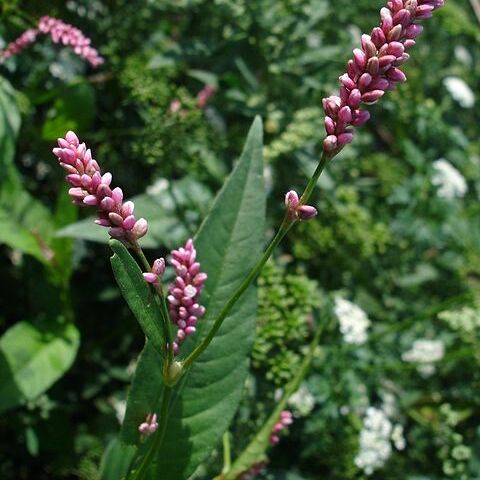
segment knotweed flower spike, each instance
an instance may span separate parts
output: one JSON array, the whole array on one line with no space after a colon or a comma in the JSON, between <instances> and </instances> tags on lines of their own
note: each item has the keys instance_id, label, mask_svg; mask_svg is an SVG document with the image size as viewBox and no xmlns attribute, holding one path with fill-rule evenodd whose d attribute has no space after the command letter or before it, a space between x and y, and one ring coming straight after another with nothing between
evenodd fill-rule
<instances>
[{"instance_id":1,"label":"knotweed flower spike","mask_svg":"<svg viewBox=\"0 0 480 480\"><path fill-rule=\"evenodd\" d=\"M299 197L297 193L293 190L288 192L285 196L285 204L289 217L292 219L308 220L314 218L318 213L315 207L307 205L302 205Z\"/></svg>"},{"instance_id":2,"label":"knotweed flower spike","mask_svg":"<svg viewBox=\"0 0 480 480\"><path fill-rule=\"evenodd\" d=\"M81 143L74 132L68 131L64 138L57 139L59 147L53 149L53 153L58 158L60 166L67 171L66 181L71 185L69 192L74 204L81 206L97 206L98 218L95 223L101 226L108 227L110 236L122 241L128 245L133 244L147 233L149 223L143 218L136 220L134 213L134 204L130 201L123 203L123 191L118 187L111 189L112 174L108 173L102 174L98 163L93 159L91 150L86 147L85 143Z\"/></svg>"},{"instance_id":3,"label":"knotweed flower spike","mask_svg":"<svg viewBox=\"0 0 480 480\"><path fill-rule=\"evenodd\" d=\"M369 112L361 109L362 103L369 105L376 103L387 90L393 90L399 82L406 82L406 76L398 67L407 61L410 56L406 51L416 43L415 38L422 32L423 27L414 22L432 17L432 12L444 5L444 0L391 0L380 12L381 19L380 26L373 29L370 35L362 34L361 47L353 50L353 57L348 63L346 73L340 77L341 85L339 96L331 96L323 99L323 106L326 114L325 125L327 136L324 141L324 150L328 152L337 151L353 140L353 127L364 125L370 118Z\"/></svg>"},{"instance_id":4,"label":"knotweed flower spike","mask_svg":"<svg viewBox=\"0 0 480 480\"><path fill-rule=\"evenodd\" d=\"M184 340L188 336L195 332L198 319L203 316L205 312L205 308L198 304L198 300L207 278L207 274L200 271L200 263L196 262L196 251L191 238L186 242L185 246L171 252L172 257L170 261L171 265L175 268L176 276L175 280L169 287L168 301L170 305L170 315L171 319L178 327L178 329L174 343L174 353L177 354L179 350L179 346Z\"/></svg>"},{"instance_id":5,"label":"knotweed flower spike","mask_svg":"<svg viewBox=\"0 0 480 480\"><path fill-rule=\"evenodd\" d=\"M215 94L216 90L214 86L210 85L206 85L197 95L196 99L198 108L203 109L205 108L213 95Z\"/></svg>"},{"instance_id":6,"label":"knotweed flower spike","mask_svg":"<svg viewBox=\"0 0 480 480\"><path fill-rule=\"evenodd\" d=\"M273 445L277 444L280 440L279 433L293 423L293 416L291 412L287 410L283 410L280 415L280 418L273 428L270 438L270 443Z\"/></svg>"},{"instance_id":7,"label":"knotweed flower spike","mask_svg":"<svg viewBox=\"0 0 480 480\"><path fill-rule=\"evenodd\" d=\"M19 53L26 48L35 41L38 34L38 30L34 29L27 30L19 37L14 41L7 45L7 46L4 50L0 52L0 61L3 61Z\"/></svg>"},{"instance_id":8,"label":"knotweed flower spike","mask_svg":"<svg viewBox=\"0 0 480 480\"><path fill-rule=\"evenodd\" d=\"M16 40L8 45L6 49L0 52L0 60L4 60L18 53L36 40L36 37L40 34L50 35L53 42L57 44L62 44L69 47L79 56L84 59L94 67L97 67L105 61L99 54L97 50L91 46L91 40L84 35L79 29L58 19L48 16L42 16L39 21L37 29L31 29L26 31Z\"/></svg>"},{"instance_id":9,"label":"knotweed flower spike","mask_svg":"<svg viewBox=\"0 0 480 480\"><path fill-rule=\"evenodd\" d=\"M154 412L154 414L148 414L145 422L141 423L138 429L139 432L146 435L149 435L157 431L159 425L157 421L157 416Z\"/></svg>"}]
</instances>

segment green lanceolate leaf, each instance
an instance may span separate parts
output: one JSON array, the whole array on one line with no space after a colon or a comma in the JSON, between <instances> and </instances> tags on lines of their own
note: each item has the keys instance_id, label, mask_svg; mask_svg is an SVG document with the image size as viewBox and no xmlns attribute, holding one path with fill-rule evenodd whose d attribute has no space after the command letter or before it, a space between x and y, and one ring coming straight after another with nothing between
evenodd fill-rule
<instances>
[{"instance_id":1,"label":"green lanceolate leaf","mask_svg":"<svg viewBox=\"0 0 480 480\"><path fill-rule=\"evenodd\" d=\"M15 92L9 83L4 79L0 77L0 187L3 180L9 176L12 165L15 148L15 140L19 131L21 118L15 99Z\"/></svg>"},{"instance_id":2,"label":"green lanceolate leaf","mask_svg":"<svg viewBox=\"0 0 480 480\"><path fill-rule=\"evenodd\" d=\"M109 443L101 462L100 469L99 480L122 480L127 474L136 452L136 446L127 446L123 444L116 438Z\"/></svg>"},{"instance_id":3,"label":"green lanceolate leaf","mask_svg":"<svg viewBox=\"0 0 480 480\"><path fill-rule=\"evenodd\" d=\"M26 254L31 255L44 264L50 264L52 251L48 248L48 236L54 230L48 210L39 202L32 198L28 192L23 188L21 178L14 164L15 143L20 125L20 116L15 99L15 93L11 86L4 79L0 78L0 243L5 244Z\"/></svg>"},{"instance_id":4,"label":"green lanceolate leaf","mask_svg":"<svg viewBox=\"0 0 480 480\"><path fill-rule=\"evenodd\" d=\"M154 457L155 461L150 469L151 478L166 480L186 479L219 443L238 406L248 371L248 360L254 337L256 309L256 289L252 286L239 301L225 320L216 337L174 389L165 439ZM182 346L182 357L186 356L200 339L206 335L222 307L257 261L262 247L265 216L265 196L263 184L262 131L260 119L256 119L252 126L241 158L216 199L210 213L200 229L195 242L202 268L209 276L201 301L207 308L206 316L199 323L196 338L187 340ZM148 412L159 411L158 397L162 383L160 357L148 344L139 361L136 374L129 397L122 438L127 443L139 443L137 428ZM143 404L143 411L139 412L138 403Z\"/></svg>"},{"instance_id":5,"label":"green lanceolate leaf","mask_svg":"<svg viewBox=\"0 0 480 480\"><path fill-rule=\"evenodd\" d=\"M151 345L159 352L164 352L166 343L162 328L162 323L158 298L153 293L150 287L144 279L140 268L123 244L117 240L110 240L110 246L115 254L111 258L112 267L116 281L119 286L123 296L132 312L139 323Z\"/></svg>"},{"instance_id":6,"label":"green lanceolate leaf","mask_svg":"<svg viewBox=\"0 0 480 480\"><path fill-rule=\"evenodd\" d=\"M0 340L0 413L23 404L28 400L32 400L45 391L69 369L75 357L79 343L79 333L72 323L60 323L56 321L37 324L24 321L16 324L4 333Z\"/></svg>"}]
</instances>

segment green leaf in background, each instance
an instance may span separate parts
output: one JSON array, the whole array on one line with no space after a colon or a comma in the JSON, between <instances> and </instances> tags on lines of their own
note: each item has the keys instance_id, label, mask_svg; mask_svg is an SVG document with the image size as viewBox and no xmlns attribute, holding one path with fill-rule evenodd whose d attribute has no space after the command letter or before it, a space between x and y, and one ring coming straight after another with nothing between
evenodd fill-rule
<instances>
[{"instance_id":1,"label":"green leaf in background","mask_svg":"<svg viewBox=\"0 0 480 480\"><path fill-rule=\"evenodd\" d=\"M123 444L116 438L110 442L103 456L100 467L99 480L119 480L125 477L129 470L131 462L132 462L136 452L136 447L132 446L127 446Z\"/></svg>"},{"instance_id":2,"label":"green leaf in background","mask_svg":"<svg viewBox=\"0 0 480 480\"><path fill-rule=\"evenodd\" d=\"M42 204L31 197L29 193L22 189L18 182L9 178L2 185L0 192L0 242L34 257L41 262L48 264L52 253L48 246L49 240L54 230L51 214Z\"/></svg>"},{"instance_id":3,"label":"green leaf in background","mask_svg":"<svg viewBox=\"0 0 480 480\"><path fill-rule=\"evenodd\" d=\"M0 413L23 404L27 401L32 400L45 391L67 371L73 362L79 345L79 333L73 324L69 323L61 324L56 321L34 324L23 320L7 330L0 339Z\"/></svg>"},{"instance_id":4,"label":"green leaf in background","mask_svg":"<svg viewBox=\"0 0 480 480\"><path fill-rule=\"evenodd\" d=\"M47 119L43 125L42 132L42 136L44 140L51 141L63 136L67 130L84 131L90 127L95 117L95 92L92 86L88 83L82 81L68 86L57 96L53 105L47 113Z\"/></svg>"},{"instance_id":5,"label":"green leaf in background","mask_svg":"<svg viewBox=\"0 0 480 480\"><path fill-rule=\"evenodd\" d=\"M15 142L20 125L20 115L15 101L14 90L4 79L0 78L0 242L29 255L31 255L44 264L50 264L52 252L49 247L49 240L55 230L50 213L41 203L32 198L22 185L20 176L14 164Z\"/></svg>"},{"instance_id":6,"label":"green leaf in background","mask_svg":"<svg viewBox=\"0 0 480 480\"><path fill-rule=\"evenodd\" d=\"M123 244L117 240L111 240L110 245L114 253L111 259L111 263L115 278L124 298L133 314L136 318L148 339L158 352L163 352L165 347L166 342L163 333L161 316L157 299L154 295L151 288L144 279L140 268Z\"/></svg>"},{"instance_id":7,"label":"green leaf in background","mask_svg":"<svg viewBox=\"0 0 480 480\"><path fill-rule=\"evenodd\" d=\"M15 92L9 83L0 76L0 186L4 179L8 178L11 174L11 170L13 163L13 158L15 150L15 142L20 126L21 118L15 100Z\"/></svg>"},{"instance_id":8,"label":"green leaf in background","mask_svg":"<svg viewBox=\"0 0 480 480\"><path fill-rule=\"evenodd\" d=\"M207 349L185 375L176 389L172 401L169 421L165 439L151 469L152 478L175 480L188 478L219 442L223 433L227 428L238 406L248 371L249 356L252 346L255 328L256 304L256 290L253 285L238 302ZM209 276L201 301L206 307L207 314L199 323L196 341L206 335L220 310L256 262L261 250L264 234L265 212L265 195L263 183L262 130L261 120L257 118L251 127L243 153L233 172L218 195L210 213L200 229L195 242L202 268ZM122 437L124 442L135 445L139 441L138 426L148 413L159 410L158 398L162 383L161 358L148 344L140 358L129 396ZM194 342L187 340L182 346L182 356L186 356L194 347Z\"/></svg>"}]
</instances>

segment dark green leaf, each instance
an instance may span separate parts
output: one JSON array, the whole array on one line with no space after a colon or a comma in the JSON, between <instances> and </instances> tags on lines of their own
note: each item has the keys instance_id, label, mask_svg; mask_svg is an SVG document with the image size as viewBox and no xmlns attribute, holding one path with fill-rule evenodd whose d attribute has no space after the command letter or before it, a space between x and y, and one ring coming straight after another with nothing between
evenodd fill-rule
<instances>
[{"instance_id":1,"label":"dark green leaf","mask_svg":"<svg viewBox=\"0 0 480 480\"><path fill-rule=\"evenodd\" d=\"M53 106L47 113L47 119L43 125L42 136L45 140L54 140L64 135L67 130L84 131L90 127L95 116L95 91L89 83L83 82L67 86L56 98Z\"/></svg>"},{"instance_id":2,"label":"dark green leaf","mask_svg":"<svg viewBox=\"0 0 480 480\"><path fill-rule=\"evenodd\" d=\"M127 446L123 444L116 438L110 442L103 456L100 468L99 480L122 480L127 474L136 452L136 447L132 446Z\"/></svg>"},{"instance_id":3,"label":"dark green leaf","mask_svg":"<svg viewBox=\"0 0 480 480\"><path fill-rule=\"evenodd\" d=\"M75 357L79 343L79 333L73 324L64 324L54 321L39 325L28 322L19 322L9 329L0 339L0 413L24 403L28 400L32 400L45 391L69 369Z\"/></svg>"},{"instance_id":4,"label":"dark green leaf","mask_svg":"<svg viewBox=\"0 0 480 480\"><path fill-rule=\"evenodd\" d=\"M162 324L159 306L157 299L153 293L151 288L144 279L140 268L123 244L117 240L111 240L110 245L114 253L111 259L112 269L123 296L132 312L138 321L148 339L158 352L163 352L165 347L165 339L162 328Z\"/></svg>"},{"instance_id":5,"label":"dark green leaf","mask_svg":"<svg viewBox=\"0 0 480 480\"><path fill-rule=\"evenodd\" d=\"M231 420L239 403L248 370L248 359L254 337L256 306L256 289L252 286L239 301L226 319L213 342L186 374L175 390L165 439L151 470L152 477L167 480L186 479L216 446ZM218 195L211 211L201 228L195 242L202 268L209 276L201 302L207 307L207 314L200 322L196 341L207 334L220 310L256 262L262 246L265 214L265 196L263 184L262 141L261 119L256 119L251 129L241 158L233 172ZM138 443L139 437L136 429L147 413L159 410L158 397L162 384L160 358L148 344L139 361L136 374L129 397L122 439L128 443ZM187 340L182 346L182 355L187 355L195 345Z\"/></svg>"}]
</instances>

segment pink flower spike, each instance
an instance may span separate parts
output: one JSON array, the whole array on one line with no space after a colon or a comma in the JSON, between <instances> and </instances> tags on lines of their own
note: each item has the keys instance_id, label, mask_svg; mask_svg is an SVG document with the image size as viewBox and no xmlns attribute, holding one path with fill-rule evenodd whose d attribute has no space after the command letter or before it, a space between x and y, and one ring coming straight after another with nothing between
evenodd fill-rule
<instances>
[{"instance_id":1,"label":"pink flower spike","mask_svg":"<svg viewBox=\"0 0 480 480\"><path fill-rule=\"evenodd\" d=\"M7 45L5 49L0 51L0 63L7 59L19 53L26 48L35 41L38 34L38 30L34 29L27 30L19 37L14 41Z\"/></svg>"},{"instance_id":2,"label":"pink flower spike","mask_svg":"<svg viewBox=\"0 0 480 480\"><path fill-rule=\"evenodd\" d=\"M274 445L280 442L280 438L279 434L290 425L293 423L293 416L291 412L287 410L281 412L279 420L277 422L274 426L271 433L270 438L270 444Z\"/></svg>"},{"instance_id":3,"label":"pink flower spike","mask_svg":"<svg viewBox=\"0 0 480 480\"><path fill-rule=\"evenodd\" d=\"M380 10L380 25L372 29L370 35L363 34L361 38L361 48L354 49L352 58L347 62L347 72L340 76L340 96L324 98L322 102L325 113L325 127L327 135L323 142L324 152L336 152L353 139L353 133L347 128L351 126L360 126L368 121L369 116L365 110L361 109L362 104L374 104L384 95L385 91L394 89L397 84L406 81L406 75L397 68L410 58L405 50L415 45L415 38L421 33L423 28L417 21L429 18L435 10L443 6L445 2L441 0L388 0L385 7ZM346 107L353 111L350 116ZM338 97L338 101L331 100Z\"/></svg>"},{"instance_id":4,"label":"pink flower spike","mask_svg":"<svg viewBox=\"0 0 480 480\"><path fill-rule=\"evenodd\" d=\"M172 257L169 262L174 266L177 277L168 288L169 294L167 298L170 305L170 315L173 322L177 325L178 329L174 344L174 353L178 353L180 344L185 340L187 336L192 335L196 330L195 326L199 318L203 316L206 309L198 304L198 299L203 289L208 276L200 270L200 265L196 260L196 251L192 241L190 238L183 247L171 252ZM159 259L158 264L163 274L164 266L163 259Z\"/></svg>"},{"instance_id":5,"label":"pink flower spike","mask_svg":"<svg viewBox=\"0 0 480 480\"><path fill-rule=\"evenodd\" d=\"M211 98L215 93L216 90L214 86L210 85L207 85L198 93L197 98L197 104L198 108L203 109L205 108Z\"/></svg>"},{"instance_id":6,"label":"pink flower spike","mask_svg":"<svg viewBox=\"0 0 480 480\"><path fill-rule=\"evenodd\" d=\"M58 158L60 166L69 172L66 178L68 183L73 187L69 189L69 194L76 205L97 206L98 219L95 223L101 226L110 228L109 233L111 237L122 241L127 245L133 244L148 232L148 222L144 219L137 220L133 214L134 206L133 202L123 202L123 191L117 187L112 190L109 186L113 178L109 172L102 175L99 165L92 157L91 151L85 144L81 142L73 131L66 132L65 139L58 139L58 143L62 148L53 148L53 153Z\"/></svg>"}]
</instances>

